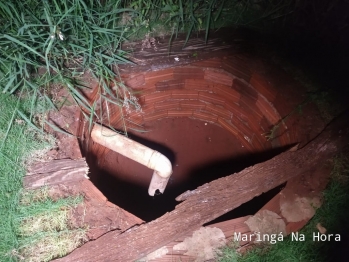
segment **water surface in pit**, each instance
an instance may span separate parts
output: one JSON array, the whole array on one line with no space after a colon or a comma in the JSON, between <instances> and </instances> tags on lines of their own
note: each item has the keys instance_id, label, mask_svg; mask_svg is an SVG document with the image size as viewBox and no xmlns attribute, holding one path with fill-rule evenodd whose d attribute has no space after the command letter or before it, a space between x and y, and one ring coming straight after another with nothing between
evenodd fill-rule
<instances>
[{"instance_id":1,"label":"water surface in pit","mask_svg":"<svg viewBox=\"0 0 349 262\"><path fill-rule=\"evenodd\" d=\"M129 132L130 138L164 154L171 161L173 168L173 173L164 194L152 197L148 195L148 188L153 171L142 165L112 151L108 151L105 155L97 156L90 152L87 157L91 170L91 180L103 193L110 201L146 221L151 221L172 210L178 203L174 198L187 190L192 190L217 178L229 175L268 158L267 154L250 154L232 134L217 125L197 120L185 118L168 118L146 123L147 132ZM225 219L253 214L278 192L272 192L234 210Z\"/></svg>"}]
</instances>

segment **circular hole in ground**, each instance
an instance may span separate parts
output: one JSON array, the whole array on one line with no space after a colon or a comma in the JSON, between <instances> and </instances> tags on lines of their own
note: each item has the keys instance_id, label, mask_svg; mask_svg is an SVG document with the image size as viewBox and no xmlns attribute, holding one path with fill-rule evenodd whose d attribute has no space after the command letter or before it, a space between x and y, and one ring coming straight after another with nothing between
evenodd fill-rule
<instances>
[{"instance_id":1,"label":"circular hole in ground","mask_svg":"<svg viewBox=\"0 0 349 262\"><path fill-rule=\"evenodd\" d=\"M129 137L134 140L165 155L171 161L173 168L173 173L164 193L153 197L148 195L148 189L153 171L146 167L136 162L110 150L94 149L94 146L89 146L91 150L85 153L91 172L90 177L92 181L110 201L148 222L157 218L168 212L172 211L178 203L175 198L182 193L188 190L193 190L202 185L218 178L238 172L251 165L267 160L279 152L275 151L251 154L241 145L237 138L227 131L219 126L208 122L186 118L167 118L146 123L147 132L128 132ZM277 188L256 198L218 219L217 222L242 216L254 214L276 194L281 190Z\"/></svg>"}]
</instances>

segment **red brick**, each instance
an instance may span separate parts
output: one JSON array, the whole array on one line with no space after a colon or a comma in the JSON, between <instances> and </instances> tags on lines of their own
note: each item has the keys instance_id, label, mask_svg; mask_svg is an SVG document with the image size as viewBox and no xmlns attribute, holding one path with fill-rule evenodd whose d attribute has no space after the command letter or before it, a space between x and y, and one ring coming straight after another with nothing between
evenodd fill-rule
<instances>
[{"instance_id":1,"label":"red brick","mask_svg":"<svg viewBox=\"0 0 349 262\"><path fill-rule=\"evenodd\" d=\"M234 135L236 136L240 133L239 132L236 127L228 122L222 118L218 118L218 124L220 124L222 128L226 129L228 131Z\"/></svg>"},{"instance_id":2,"label":"red brick","mask_svg":"<svg viewBox=\"0 0 349 262\"><path fill-rule=\"evenodd\" d=\"M182 101L180 102L180 106L182 109L199 110L204 110L206 106L206 104L202 102L198 101L190 101L186 100L188 101Z\"/></svg>"},{"instance_id":3,"label":"red brick","mask_svg":"<svg viewBox=\"0 0 349 262\"><path fill-rule=\"evenodd\" d=\"M101 111L103 114L108 112L111 113L113 111L119 111L121 109L121 103L116 101L114 101L112 102L105 99L103 99L102 107ZM98 101L98 105L96 108L99 110L100 110L100 104L99 102L102 100ZM120 105L114 104L116 103L120 104Z\"/></svg>"},{"instance_id":4,"label":"red brick","mask_svg":"<svg viewBox=\"0 0 349 262\"><path fill-rule=\"evenodd\" d=\"M122 113L121 108L115 105L110 105L109 108L109 112L105 111L105 121L110 121L111 125L115 124L122 120Z\"/></svg>"},{"instance_id":5,"label":"red brick","mask_svg":"<svg viewBox=\"0 0 349 262\"><path fill-rule=\"evenodd\" d=\"M204 78L205 80L229 86L232 86L233 82L233 77L228 74L221 71L214 70L210 69L206 69L208 70L205 70L205 74Z\"/></svg>"},{"instance_id":6,"label":"red brick","mask_svg":"<svg viewBox=\"0 0 349 262\"><path fill-rule=\"evenodd\" d=\"M250 70L242 60L235 57L229 57L228 59L223 61L222 65L223 69L237 77L243 79L248 82L250 81L251 77L251 72Z\"/></svg>"},{"instance_id":7,"label":"red brick","mask_svg":"<svg viewBox=\"0 0 349 262\"><path fill-rule=\"evenodd\" d=\"M147 84L149 85L144 85L137 89L134 89L133 92L135 92L141 95L145 94L149 94L153 92L157 92L155 84Z\"/></svg>"},{"instance_id":8,"label":"red brick","mask_svg":"<svg viewBox=\"0 0 349 262\"><path fill-rule=\"evenodd\" d=\"M191 110L168 110L168 117L191 117L193 115L193 111Z\"/></svg>"},{"instance_id":9,"label":"red brick","mask_svg":"<svg viewBox=\"0 0 349 262\"><path fill-rule=\"evenodd\" d=\"M217 122L217 116L215 116L207 112L203 111L194 111L192 116L195 118L205 121L213 122Z\"/></svg>"},{"instance_id":10,"label":"red brick","mask_svg":"<svg viewBox=\"0 0 349 262\"><path fill-rule=\"evenodd\" d=\"M154 106L155 110L159 111L160 110L165 110L176 109L180 108L180 103L177 101L167 101L163 102L158 102L154 104Z\"/></svg>"},{"instance_id":11,"label":"red brick","mask_svg":"<svg viewBox=\"0 0 349 262\"><path fill-rule=\"evenodd\" d=\"M280 120L280 118L281 118L276 110L271 103L264 98L264 97L259 94L256 104L256 105L259 109L264 115L269 122L273 125L277 124Z\"/></svg>"},{"instance_id":12,"label":"red brick","mask_svg":"<svg viewBox=\"0 0 349 262\"><path fill-rule=\"evenodd\" d=\"M277 95L277 91L276 90L268 80L260 74L258 73L254 73L250 81L250 84L261 94L270 102L274 102L275 99Z\"/></svg>"},{"instance_id":13,"label":"red brick","mask_svg":"<svg viewBox=\"0 0 349 262\"><path fill-rule=\"evenodd\" d=\"M212 90L217 94L223 97L227 100L229 100L232 102L239 102L240 98L240 93L234 89L228 86L219 84L214 84Z\"/></svg>"},{"instance_id":14,"label":"red brick","mask_svg":"<svg viewBox=\"0 0 349 262\"><path fill-rule=\"evenodd\" d=\"M250 98L251 99L255 101L258 99L258 92L249 84L245 82L238 79L234 79L233 84L233 88L238 91L241 95L241 96L245 96Z\"/></svg>"},{"instance_id":15,"label":"red brick","mask_svg":"<svg viewBox=\"0 0 349 262\"><path fill-rule=\"evenodd\" d=\"M260 123L261 119L257 118L254 116L250 116L247 122L248 124L248 125L252 131L253 132L257 134L261 135L265 133L261 128L261 127Z\"/></svg>"},{"instance_id":16,"label":"red brick","mask_svg":"<svg viewBox=\"0 0 349 262\"><path fill-rule=\"evenodd\" d=\"M261 111L259 110L254 101L247 97L243 96L241 96L239 103L240 107L247 113L250 115L252 114L253 115L257 116L259 120L262 119L263 115Z\"/></svg>"},{"instance_id":17,"label":"red brick","mask_svg":"<svg viewBox=\"0 0 349 262\"><path fill-rule=\"evenodd\" d=\"M131 78L137 75L137 74L128 73L130 74L125 73L123 74L124 73L120 73L120 78L116 78L116 80L120 80L121 79L126 80Z\"/></svg>"},{"instance_id":18,"label":"red brick","mask_svg":"<svg viewBox=\"0 0 349 262\"><path fill-rule=\"evenodd\" d=\"M180 105L182 109L199 110L204 110L206 108L206 104L202 102L198 101L182 101L181 100Z\"/></svg>"},{"instance_id":19,"label":"red brick","mask_svg":"<svg viewBox=\"0 0 349 262\"><path fill-rule=\"evenodd\" d=\"M144 104L145 102L145 95L141 96L137 96L138 101L140 104Z\"/></svg>"},{"instance_id":20,"label":"red brick","mask_svg":"<svg viewBox=\"0 0 349 262\"><path fill-rule=\"evenodd\" d=\"M299 143L300 141L298 134L299 133L298 131L298 127L295 125L291 126L293 127L289 127L289 131L290 143L292 144Z\"/></svg>"},{"instance_id":21,"label":"red brick","mask_svg":"<svg viewBox=\"0 0 349 262\"><path fill-rule=\"evenodd\" d=\"M291 143L289 135L289 131L287 127L283 124L281 123L278 129L277 136L277 137L279 141L281 146L290 145Z\"/></svg>"},{"instance_id":22,"label":"red brick","mask_svg":"<svg viewBox=\"0 0 349 262\"><path fill-rule=\"evenodd\" d=\"M252 137L252 144L255 150L259 152L261 152L265 150L265 148L263 144L262 142L261 144L260 137L257 135L256 135Z\"/></svg>"},{"instance_id":23,"label":"red brick","mask_svg":"<svg viewBox=\"0 0 349 262\"><path fill-rule=\"evenodd\" d=\"M204 73L202 68L194 67L177 67L179 68L174 68L174 79L203 79L204 77Z\"/></svg>"},{"instance_id":24,"label":"red brick","mask_svg":"<svg viewBox=\"0 0 349 262\"><path fill-rule=\"evenodd\" d=\"M143 125L144 121L143 115L139 115L136 117L132 117L128 118L129 121L138 125Z\"/></svg>"},{"instance_id":25,"label":"red brick","mask_svg":"<svg viewBox=\"0 0 349 262\"><path fill-rule=\"evenodd\" d=\"M243 146L244 148L250 152L254 152L254 149L251 143L250 143L245 139L243 134L239 133L237 136L237 137Z\"/></svg>"},{"instance_id":26,"label":"red brick","mask_svg":"<svg viewBox=\"0 0 349 262\"><path fill-rule=\"evenodd\" d=\"M175 90L176 89L184 89L184 82L183 80L179 80L175 79L177 80L172 80L157 82L155 85L157 91Z\"/></svg>"},{"instance_id":27,"label":"red brick","mask_svg":"<svg viewBox=\"0 0 349 262\"><path fill-rule=\"evenodd\" d=\"M139 87L145 84L145 81L144 74L140 74L135 76L134 76L125 81L125 85L128 87L133 88L141 88Z\"/></svg>"},{"instance_id":28,"label":"red brick","mask_svg":"<svg viewBox=\"0 0 349 262\"><path fill-rule=\"evenodd\" d=\"M233 115L233 117L237 117L241 119L242 120L247 121L248 119L248 115L242 110L238 104L228 101L226 101L224 105L225 108L230 111Z\"/></svg>"},{"instance_id":29,"label":"red brick","mask_svg":"<svg viewBox=\"0 0 349 262\"><path fill-rule=\"evenodd\" d=\"M229 111L223 108L221 108L212 104L207 104L205 110L211 113L219 116L225 119L231 119L232 113Z\"/></svg>"},{"instance_id":30,"label":"red brick","mask_svg":"<svg viewBox=\"0 0 349 262\"><path fill-rule=\"evenodd\" d=\"M142 121L138 121L134 119L125 119L125 124L128 130L129 129L138 130L142 130L143 128L143 124L144 122L142 118Z\"/></svg>"},{"instance_id":31,"label":"red brick","mask_svg":"<svg viewBox=\"0 0 349 262\"><path fill-rule=\"evenodd\" d=\"M145 100L146 96L156 93L155 85L151 90L150 88L148 89L141 90L137 93L137 97L140 104L145 103Z\"/></svg>"},{"instance_id":32,"label":"red brick","mask_svg":"<svg viewBox=\"0 0 349 262\"><path fill-rule=\"evenodd\" d=\"M232 124L236 126L240 133L246 136L250 139L252 139L254 133L253 132L250 127L243 122L239 119L235 117L234 116L231 120Z\"/></svg>"},{"instance_id":33,"label":"red brick","mask_svg":"<svg viewBox=\"0 0 349 262\"><path fill-rule=\"evenodd\" d=\"M149 114L153 113L155 109L154 108L154 104L150 103L152 104L146 104L142 105L142 113L146 115Z\"/></svg>"},{"instance_id":34,"label":"red brick","mask_svg":"<svg viewBox=\"0 0 349 262\"><path fill-rule=\"evenodd\" d=\"M269 122L265 117L265 116L261 119L260 123L261 131L262 129L263 133L265 133L269 132L272 127L272 126Z\"/></svg>"},{"instance_id":35,"label":"red brick","mask_svg":"<svg viewBox=\"0 0 349 262\"><path fill-rule=\"evenodd\" d=\"M170 69L167 69L156 71L149 72L145 73L145 80L146 84L154 84L160 81L171 80L173 79L173 68L168 68Z\"/></svg>"},{"instance_id":36,"label":"red brick","mask_svg":"<svg viewBox=\"0 0 349 262\"><path fill-rule=\"evenodd\" d=\"M127 118L133 119L132 118L136 119L139 118L143 118L143 112L134 110L131 111L131 112L127 114Z\"/></svg>"},{"instance_id":37,"label":"red brick","mask_svg":"<svg viewBox=\"0 0 349 262\"><path fill-rule=\"evenodd\" d=\"M144 100L146 104L148 104L163 101L171 97L171 92L169 91L161 91L163 92L158 92L145 96L145 100Z\"/></svg>"},{"instance_id":38,"label":"red brick","mask_svg":"<svg viewBox=\"0 0 349 262\"><path fill-rule=\"evenodd\" d=\"M148 114L144 115L144 120L145 122L149 121L156 120L167 117L168 115L167 111L157 111L159 112L155 112L151 114Z\"/></svg>"},{"instance_id":39,"label":"red brick","mask_svg":"<svg viewBox=\"0 0 349 262\"><path fill-rule=\"evenodd\" d=\"M198 99L198 91L190 90L173 90L171 94L171 97L174 99Z\"/></svg>"},{"instance_id":40,"label":"red brick","mask_svg":"<svg viewBox=\"0 0 349 262\"><path fill-rule=\"evenodd\" d=\"M211 103L216 104L224 105L225 101L225 99L220 96L219 95L207 92L204 92L200 91L199 94L199 100L200 100Z\"/></svg>"},{"instance_id":41,"label":"red brick","mask_svg":"<svg viewBox=\"0 0 349 262\"><path fill-rule=\"evenodd\" d=\"M207 90L209 89L209 85L207 81L203 79L186 79L185 82L185 87L186 89L203 90Z\"/></svg>"}]
</instances>

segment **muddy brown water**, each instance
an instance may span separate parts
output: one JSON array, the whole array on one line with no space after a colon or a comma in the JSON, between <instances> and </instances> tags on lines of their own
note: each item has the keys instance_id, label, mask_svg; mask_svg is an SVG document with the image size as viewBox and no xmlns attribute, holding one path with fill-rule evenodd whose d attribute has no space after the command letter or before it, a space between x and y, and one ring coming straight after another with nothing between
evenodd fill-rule
<instances>
[{"instance_id":1,"label":"muddy brown water","mask_svg":"<svg viewBox=\"0 0 349 262\"><path fill-rule=\"evenodd\" d=\"M164 154L171 161L173 168L173 173L164 193L152 197L148 195L148 188L153 171L142 165L117 153L110 151L101 157L87 153L87 160L91 169L91 180L110 201L148 222L155 219L168 212L173 210L178 203L175 198L187 190L192 190L215 179L235 173L247 167L270 158L279 152L273 151L251 155L241 144L236 137L231 135L228 131L215 124L198 120L186 118L166 118L161 120L151 121L146 124L146 132L128 132L130 138ZM247 215L252 215L257 211L275 195L279 192L280 188L276 189L262 195L221 217L213 222L221 221Z\"/></svg>"}]
</instances>

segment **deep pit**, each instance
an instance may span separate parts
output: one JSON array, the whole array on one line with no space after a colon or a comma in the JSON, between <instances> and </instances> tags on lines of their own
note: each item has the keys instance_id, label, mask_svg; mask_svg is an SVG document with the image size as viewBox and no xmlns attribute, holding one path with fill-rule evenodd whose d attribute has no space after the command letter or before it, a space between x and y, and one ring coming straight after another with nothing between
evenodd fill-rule
<instances>
[{"instance_id":1,"label":"deep pit","mask_svg":"<svg viewBox=\"0 0 349 262\"><path fill-rule=\"evenodd\" d=\"M182 193L224 176L230 175L256 163L264 161L276 151L263 154L250 154L241 144L238 139L233 136L227 131L217 125L203 121L185 118L169 118L147 123L148 132L137 133L133 132L128 134L131 139L158 151L170 159L173 167L173 173L164 193L153 197L148 195L148 189L153 171L146 167L132 160L110 150L101 156L88 155L87 160L92 171L91 180L103 193L109 200L144 220L149 222L174 209L178 202L174 199ZM229 219L252 214L258 210L277 193L278 189L253 200L224 217Z\"/></svg>"},{"instance_id":2,"label":"deep pit","mask_svg":"<svg viewBox=\"0 0 349 262\"><path fill-rule=\"evenodd\" d=\"M291 125L296 121L281 122L272 138L268 137L271 128L280 122L281 118L291 110L289 104L268 80L260 74L255 74L245 59L233 57L228 59L213 59L192 64L188 66L171 68L163 70L125 75L124 80L129 87L137 91L137 97L143 111L121 109L106 101L102 106L103 121L108 122L116 129L121 130L127 125L128 137L163 154L172 162L173 173L163 195L148 196L148 188L153 171L146 167L89 140L83 148L91 171L90 179L110 201L148 222L157 218L174 209L178 202L174 199L180 194L221 177L227 176L257 163L263 162L288 149L298 141L297 127ZM220 218L216 221L254 214L275 195L280 191L280 187L263 194ZM98 91L90 95L91 100L98 100Z\"/></svg>"}]
</instances>

